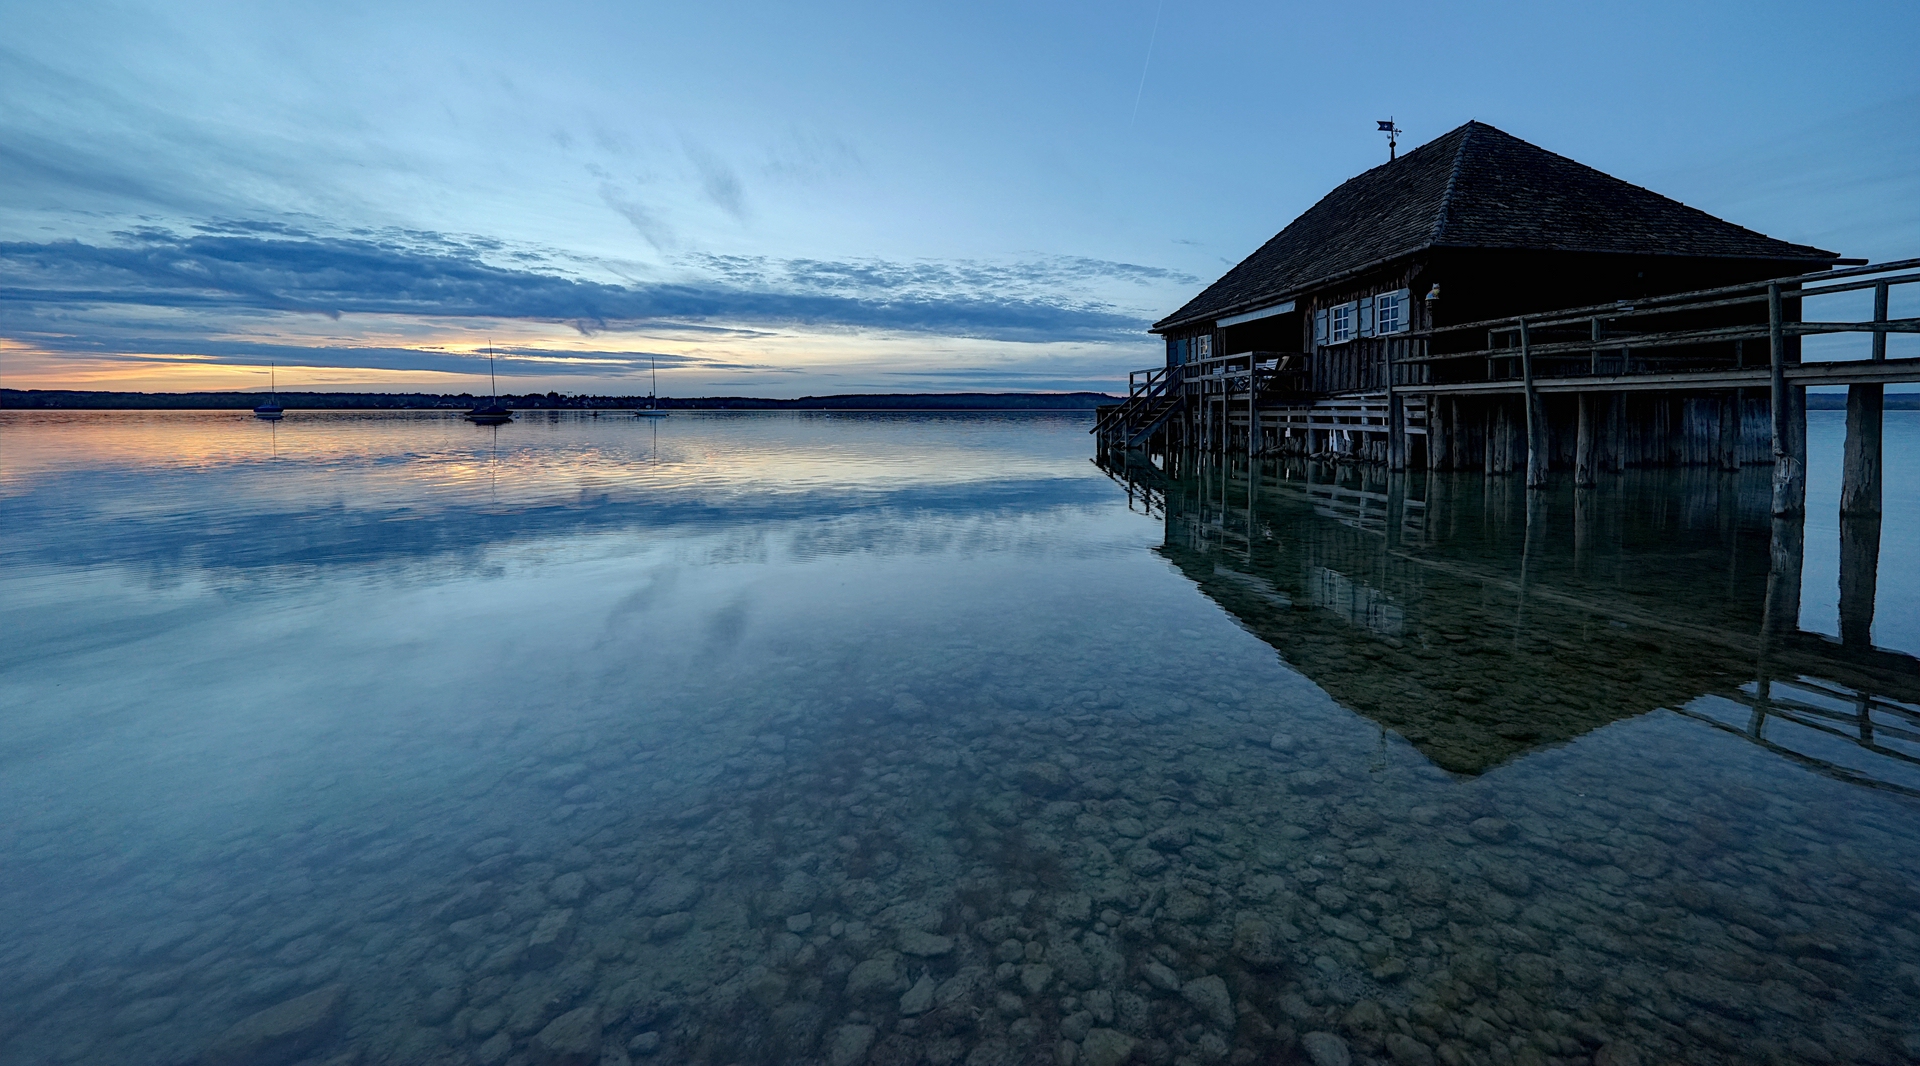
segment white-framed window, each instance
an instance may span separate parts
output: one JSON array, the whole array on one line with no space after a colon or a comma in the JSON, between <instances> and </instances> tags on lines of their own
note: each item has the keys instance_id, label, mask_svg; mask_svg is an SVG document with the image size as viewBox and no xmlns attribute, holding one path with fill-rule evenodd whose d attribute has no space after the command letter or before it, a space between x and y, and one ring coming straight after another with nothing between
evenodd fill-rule
<instances>
[{"instance_id":1,"label":"white-framed window","mask_svg":"<svg viewBox=\"0 0 1920 1066\"><path fill-rule=\"evenodd\" d=\"M1381 294L1373 298L1374 314L1374 333L1379 336L1407 331L1410 327L1409 302L1410 291L1406 288Z\"/></svg>"},{"instance_id":2,"label":"white-framed window","mask_svg":"<svg viewBox=\"0 0 1920 1066\"><path fill-rule=\"evenodd\" d=\"M1211 335L1204 335L1194 338L1194 351L1196 360L1205 360L1211 356Z\"/></svg>"},{"instance_id":3,"label":"white-framed window","mask_svg":"<svg viewBox=\"0 0 1920 1066\"><path fill-rule=\"evenodd\" d=\"M1339 344L1348 342L1354 339L1357 329L1358 301L1351 301L1328 308L1327 344Z\"/></svg>"}]
</instances>

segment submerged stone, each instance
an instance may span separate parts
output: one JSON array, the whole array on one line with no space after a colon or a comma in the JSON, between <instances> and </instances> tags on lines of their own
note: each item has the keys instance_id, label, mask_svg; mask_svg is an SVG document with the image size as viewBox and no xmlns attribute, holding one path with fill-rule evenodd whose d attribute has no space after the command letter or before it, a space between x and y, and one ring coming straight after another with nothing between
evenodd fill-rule
<instances>
[{"instance_id":1,"label":"submerged stone","mask_svg":"<svg viewBox=\"0 0 1920 1066\"><path fill-rule=\"evenodd\" d=\"M682 911L660 916L653 924L647 937L654 942L662 942L674 939L686 933L695 924L691 912Z\"/></svg>"},{"instance_id":2,"label":"submerged stone","mask_svg":"<svg viewBox=\"0 0 1920 1066\"><path fill-rule=\"evenodd\" d=\"M655 880L634 900L633 909L641 915L655 916L686 910L698 899L702 887L690 878L678 875L668 875Z\"/></svg>"},{"instance_id":3,"label":"submerged stone","mask_svg":"<svg viewBox=\"0 0 1920 1066\"><path fill-rule=\"evenodd\" d=\"M1223 979L1216 975L1209 975L1186 983L1181 989L1182 996L1211 1020L1214 1024L1231 1031L1235 1024L1236 1016L1231 996Z\"/></svg>"},{"instance_id":4,"label":"submerged stone","mask_svg":"<svg viewBox=\"0 0 1920 1066\"><path fill-rule=\"evenodd\" d=\"M935 995L939 985L930 974L923 974L920 978L899 1000L899 1010L902 1015L909 1017L924 1013L933 1006Z\"/></svg>"},{"instance_id":5,"label":"submerged stone","mask_svg":"<svg viewBox=\"0 0 1920 1066\"><path fill-rule=\"evenodd\" d=\"M545 968L558 962L572 941L575 932L574 913L573 909L559 909L543 915L530 937L526 949L521 958L524 965L534 968Z\"/></svg>"},{"instance_id":6,"label":"submerged stone","mask_svg":"<svg viewBox=\"0 0 1920 1066\"><path fill-rule=\"evenodd\" d=\"M875 1029L871 1025L844 1025L835 1030L827 1043L826 1056L828 1066L855 1066L864 1061L875 1036Z\"/></svg>"},{"instance_id":7,"label":"submerged stone","mask_svg":"<svg viewBox=\"0 0 1920 1066\"><path fill-rule=\"evenodd\" d=\"M1306 1033L1301 1039L1301 1046L1313 1066L1351 1066L1351 1054L1345 1041L1336 1035L1322 1031Z\"/></svg>"},{"instance_id":8,"label":"submerged stone","mask_svg":"<svg viewBox=\"0 0 1920 1066\"><path fill-rule=\"evenodd\" d=\"M1468 827L1469 832L1478 839L1489 842L1502 842L1512 839L1517 833L1517 828L1506 819L1494 817L1482 817L1471 822Z\"/></svg>"},{"instance_id":9,"label":"submerged stone","mask_svg":"<svg viewBox=\"0 0 1920 1066\"><path fill-rule=\"evenodd\" d=\"M339 1020L344 1006L346 986L335 983L256 1013L230 1027L209 1047L202 1060L207 1066L248 1066L293 1061L325 1039Z\"/></svg>"},{"instance_id":10,"label":"submerged stone","mask_svg":"<svg viewBox=\"0 0 1920 1066\"><path fill-rule=\"evenodd\" d=\"M951 938L928 933L915 929L902 930L898 938L900 950L906 954L921 957L938 957L951 953L955 945Z\"/></svg>"},{"instance_id":11,"label":"submerged stone","mask_svg":"<svg viewBox=\"0 0 1920 1066\"><path fill-rule=\"evenodd\" d=\"M1136 1044L1133 1037L1112 1028L1096 1028L1089 1031L1081 1045L1081 1055L1086 1066L1120 1066L1132 1057Z\"/></svg>"},{"instance_id":12,"label":"submerged stone","mask_svg":"<svg viewBox=\"0 0 1920 1066\"><path fill-rule=\"evenodd\" d=\"M601 1050L601 1028L595 1007L582 1007L563 1014L542 1028L531 1040L530 1049L538 1066L590 1066L598 1060Z\"/></svg>"}]
</instances>

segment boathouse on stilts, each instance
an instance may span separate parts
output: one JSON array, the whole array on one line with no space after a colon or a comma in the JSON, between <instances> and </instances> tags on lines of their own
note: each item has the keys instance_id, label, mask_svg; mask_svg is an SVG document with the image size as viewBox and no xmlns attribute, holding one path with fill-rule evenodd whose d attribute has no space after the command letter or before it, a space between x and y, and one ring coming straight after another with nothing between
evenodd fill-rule
<instances>
[{"instance_id":1,"label":"boathouse on stilts","mask_svg":"<svg viewBox=\"0 0 1920 1066\"><path fill-rule=\"evenodd\" d=\"M1249 504L1269 475L1300 467L1309 484L1327 481L1315 468L1362 463L1384 510L1355 528L1381 531L1385 556L1397 556L1412 513L1453 493L1465 473L1524 497L1528 543L1549 526L1547 498L1570 480L1575 548L1592 538L1596 496L1618 488L1631 468L1690 467L1735 484L1743 467L1770 466L1768 561L1750 731L1757 740L1784 698L1770 667L1797 646L1803 576L1809 387L1847 387L1846 441L1839 504L1839 641L1820 640L1823 656L1850 663L1872 661L1882 490L1882 417L1886 384L1920 382L1920 351L1900 343L1919 331L1920 259L1871 264L1750 231L1474 122L1342 184L1187 304L1152 327L1167 346L1163 365L1132 373L1127 399L1100 410L1094 429L1103 466L1158 480L1168 494L1213 476L1244 485ZM1875 736L1873 695L1858 700L1862 742ZM1867 685L1883 693L1916 691L1920 676Z\"/></svg>"},{"instance_id":2,"label":"boathouse on stilts","mask_svg":"<svg viewBox=\"0 0 1920 1066\"><path fill-rule=\"evenodd\" d=\"M1167 346L1164 365L1132 373L1127 400L1101 410L1094 430L1102 452L1142 451L1167 463L1179 456L1304 457L1382 464L1389 470L1475 470L1541 487L1558 470L1582 484L1627 467L1774 464L1774 513L1795 516L1805 508L1807 386L1849 385L1844 512L1879 513L1881 413L1885 383L1920 381L1920 358L1887 358L1887 335L1920 332L1920 319L1889 317L1889 291L1920 279L1920 259L1870 266L1829 251L1770 238L1560 156L1482 123L1471 122L1339 186L1186 305L1153 326ZM1803 361L1804 337L1870 333L1870 358ZM1816 297L1872 297L1872 316L1818 321L1802 310Z\"/></svg>"}]
</instances>

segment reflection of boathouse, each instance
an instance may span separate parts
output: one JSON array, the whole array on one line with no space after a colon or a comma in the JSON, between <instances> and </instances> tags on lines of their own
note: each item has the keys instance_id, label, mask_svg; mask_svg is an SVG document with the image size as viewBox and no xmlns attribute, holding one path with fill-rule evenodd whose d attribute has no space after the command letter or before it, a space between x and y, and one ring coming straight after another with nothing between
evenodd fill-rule
<instances>
[{"instance_id":1,"label":"reflection of boathouse","mask_svg":"<svg viewBox=\"0 0 1920 1066\"><path fill-rule=\"evenodd\" d=\"M1812 384L1849 386L1848 511L1878 512L1881 392L1886 382L1920 381L1920 359L1887 358L1887 336L1920 331L1920 318L1889 318L1889 289L1919 279L1920 260L1863 267L1832 252L1765 237L1473 121L1339 186L1209 287L1152 328L1166 340L1165 365L1133 373L1127 400L1104 410L1096 428L1103 449L1315 456L1502 475L1525 471L1528 486L1544 486L1550 469L1568 468L1580 484L1634 466L1776 464L1775 514L1798 513L1804 503L1805 389ZM1803 337L1846 332L1872 337L1852 361L1802 361Z\"/></svg>"},{"instance_id":2,"label":"reflection of boathouse","mask_svg":"<svg viewBox=\"0 0 1920 1066\"><path fill-rule=\"evenodd\" d=\"M1283 459L1249 465L1176 464L1177 478L1147 464L1108 464L1136 500L1167 519L1163 553L1207 594L1342 704L1406 738L1438 765L1455 772L1478 773L1539 746L1566 741L1617 720L1664 707L1733 731L1825 773L1920 795L1920 659L1797 630L1800 559L1797 524L1769 519L1766 476L1652 471L1612 480L1600 491L1529 492L1511 480L1439 475L1416 479L1350 466ZM1864 634L1870 595L1843 606L1843 630ZM1864 561L1843 557L1843 572Z\"/></svg>"}]
</instances>

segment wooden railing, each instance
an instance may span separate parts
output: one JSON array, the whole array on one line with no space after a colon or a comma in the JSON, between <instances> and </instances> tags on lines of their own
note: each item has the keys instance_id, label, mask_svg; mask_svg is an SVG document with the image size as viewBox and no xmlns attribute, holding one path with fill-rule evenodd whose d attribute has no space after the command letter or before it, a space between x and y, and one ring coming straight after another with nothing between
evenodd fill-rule
<instances>
[{"instance_id":1,"label":"wooden railing","mask_svg":"<svg viewBox=\"0 0 1920 1066\"><path fill-rule=\"evenodd\" d=\"M1555 377L1634 374L1634 354L1731 343L1735 365L1754 367L1787 362L1787 339L1820 334L1871 333L1873 361L1886 360L1886 336L1891 333L1920 333L1920 318L1890 319L1888 312L1890 289L1920 281L1920 258L1887 263L1820 272L1677 294L1437 327L1413 332L1409 336L1425 340L1485 332L1485 347L1454 351L1429 350L1400 359L1404 364L1441 364L1484 359L1486 381L1518 380L1550 370ZM1874 294L1874 317L1868 321L1789 321L1784 309L1786 302L1867 290ZM1700 315L1744 308L1766 311L1745 322L1663 329L1651 328L1663 317ZM1767 341L1765 360L1745 360L1745 341ZM1586 356L1585 374L1567 358ZM1535 366L1535 360L1554 360L1549 367ZM1641 369L1649 369L1643 354Z\"/></svg>"}]
</instances>

